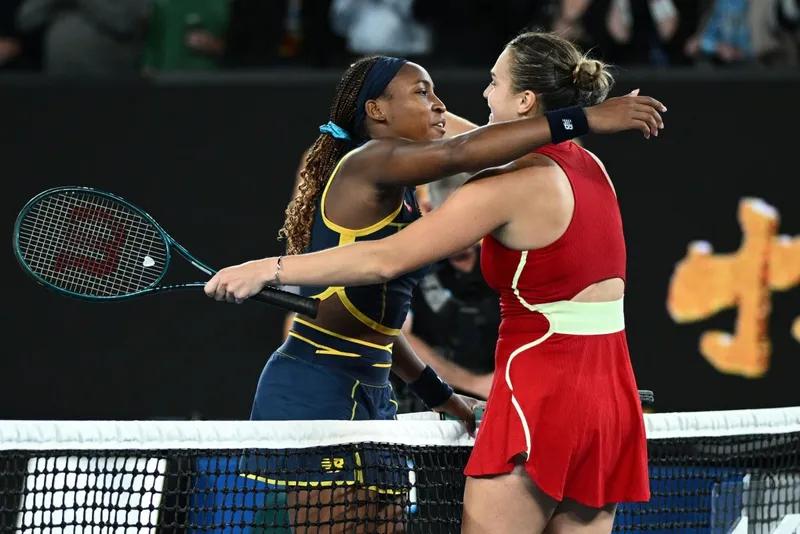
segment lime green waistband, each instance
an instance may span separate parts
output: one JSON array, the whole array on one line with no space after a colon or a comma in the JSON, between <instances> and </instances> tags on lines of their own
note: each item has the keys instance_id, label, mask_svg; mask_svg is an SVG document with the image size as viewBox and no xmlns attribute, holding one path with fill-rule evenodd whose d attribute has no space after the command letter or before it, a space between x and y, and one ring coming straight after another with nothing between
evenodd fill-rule
<instances>
[{"instance_id":1,"label":"lime green waistband","mask_svg":"<svg viewBox=\"0 0 800 534\"><path fill-rule=\"evenodd\" d=\"M550 321L552 333L576 335L594 335L609 334L621 331L625 329L623 298L618 300L606 302L587 302L559 301L550 303L531 305L532 309L541 313Z\"/></svg>"}]
</instances>

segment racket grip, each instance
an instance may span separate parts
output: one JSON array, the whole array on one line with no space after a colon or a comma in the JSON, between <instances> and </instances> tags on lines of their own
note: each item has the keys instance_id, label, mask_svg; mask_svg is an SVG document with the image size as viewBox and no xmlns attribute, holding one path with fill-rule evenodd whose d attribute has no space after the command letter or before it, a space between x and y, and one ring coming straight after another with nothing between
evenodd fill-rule
<instances>
[{"instance_id":1,"label":"racket grip","mask_svg":"<svg viewBox=\"0 0 800 534\"><path fill-rule=\"evenodd\" d=\"M652 404L654 403L654 393L649 390L638 390L640 401L643 405Z\"/></svg>"},{"instance_id":2,"label":"racket grip","mask_svg":"<svg viewBox=\"0 0 800 534\"><path fill-rule=\"evenodd\" d=\"M319 308L320 300L301 296L296 294L270 287L267 287L251 299L289 311L298 313L311 318L316 318Z\"/></svg>"}]
</instances>

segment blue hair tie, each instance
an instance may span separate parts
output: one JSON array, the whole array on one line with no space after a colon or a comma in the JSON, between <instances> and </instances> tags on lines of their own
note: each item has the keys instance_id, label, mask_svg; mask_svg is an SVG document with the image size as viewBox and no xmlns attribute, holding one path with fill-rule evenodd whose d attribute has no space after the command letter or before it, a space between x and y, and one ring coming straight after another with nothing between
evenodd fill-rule
<instances>
[{"instance_id":1,"label":"blue hair tie","mask_svg":"<svg viewBox=\"0 0 800 534\"><path fill-rule=\"evenodd\" d=\"M334 123L330 121L327 124L320 126L319 131L322 133L327 133L337 139L346 140L351 140L349 133Z\"/></svg>"}]
</instances>

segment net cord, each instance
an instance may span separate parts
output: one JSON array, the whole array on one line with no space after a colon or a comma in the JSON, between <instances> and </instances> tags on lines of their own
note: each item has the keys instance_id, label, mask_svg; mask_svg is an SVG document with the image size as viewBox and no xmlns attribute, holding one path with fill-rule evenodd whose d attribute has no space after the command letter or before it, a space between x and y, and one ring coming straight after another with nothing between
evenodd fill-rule
<instances>
[{"instance_id":1,"label":"net cord","mask_svg":"<svg viewBox=\"0 0 800 534\"><path fill-rule=\"evenodd\" d=\"M438 414L426 413L398 416L398 421L77 421L37 421L15 420L0 421L0 450L93 450L228 449L256 448L273 449L302 448L364 442L400 444L412 446L471 446L475 442L459 421L440 421ZM800 407L785 408L683 413L645 414L645 424L648 439L688 438L800 432Z\"/></svg>"}]
</instances>

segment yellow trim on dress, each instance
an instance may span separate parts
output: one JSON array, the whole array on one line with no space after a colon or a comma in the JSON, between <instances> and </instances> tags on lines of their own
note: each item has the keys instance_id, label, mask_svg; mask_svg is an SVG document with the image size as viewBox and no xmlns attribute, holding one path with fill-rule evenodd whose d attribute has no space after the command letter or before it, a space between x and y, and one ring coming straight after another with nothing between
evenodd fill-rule
<instances>
[{"instance_id":1,"label":"yellow trim on dress","mask_svg":"<svg viewBox=\"0 0 800 534\"><path fill-rule=\"evenodd\" d=\"M349 312L357 319L374 330L385 335L397 337L401 332L401 330L387 327L370 318L360 311L348 298L344 289L337 292L337 293L342 303Z\"/></svg>"},{"instance_id":2,"label":"yellow trim on dress","mask_svg":"<svg viewBox=\"0 0 800 534\"><path fill-rule=\"evenodd\" d=\"M343 335L334 332L296 317L294 321L321 332L328 335L347 341L369 347L390 352L392 352L393 343L386 345L381 345Z\"/></svg>"},{"instance_id":3,"label":"yellow trim on dress","mask_svg":"<svg viewBox=\"0 0 800 534\"><path fill-rule=\"evenodd\" d=\"M317 348L316 354L322 354L342 356L359 358L361 355L356 353L352 353L340 351L313 341L293 331L289 331L289 335L305 342Z\"/></svg>"},{"instance_id":4,"label":"yellow trim on dress","mask_svg":"<svg viewBox=\"0 0 800 534\"><path fill-rule=\"evenodd\" d=\"M356 238L369 235L387 226L395 227L399 230L411 223L398 223L392 222L402 210L405 201L403 200L395 211L380 221L368 227L360 229L350 229L339 225L328 219L325 213L325 206L328 190L343 161L351 155L352 151L341 158L332 172L323 190L320 206L321 214L324 224L331 230L339 234L339 242L337 246L342 246L354 243ZM358 320L373 330L382 334L395 337L401 333L400 329L390 328L372 319L358 309L347 296L345 287L336 287L332 286L311 297L322 301L326 300L334 295L338 295L345 308ZM367 346L391 351L391 344L386 348L341 335L315 326L303 321L305 325L342 339ZM381 317L382 322L385 312L387 287L385 283L382 288Z\"/></svg>"},{"instance_id":5,"label":"yellow trim on dress","mask_svg":"<svg viewBox=\"0 0 800 534\"><path fill-rule=\"evenodd\" d=\"M368 235L381 229L392 222L395 217L400 213L403 207L402 201L394 212L383 219L365 228L359 229L349 229L335 223L327 218L325 211L325 204L328 190L340 166L353 152L351 151L340 159L330 176L323 191L320 206L322 218L325 225L330 229L338 233L354 237L360 237Z\"/></svg>"}]
</instances>

